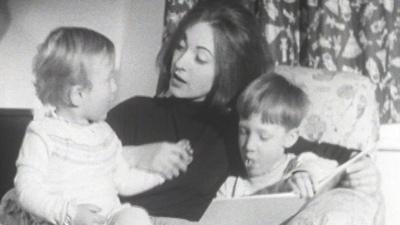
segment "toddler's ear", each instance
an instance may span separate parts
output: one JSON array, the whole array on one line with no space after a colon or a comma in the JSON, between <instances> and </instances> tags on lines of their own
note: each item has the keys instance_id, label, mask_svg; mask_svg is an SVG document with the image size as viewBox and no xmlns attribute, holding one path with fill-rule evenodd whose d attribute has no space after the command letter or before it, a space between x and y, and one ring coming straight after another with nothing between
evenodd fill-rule
<instances>
[{"instance_id":1,"label":"toddler's ear","mask_svg":"<svg viewBox=\"0 0 400 225\"><path fill-rule=\"evenodd\" d=\"M292 129L288 131L287 132L285 139L284 147L287 148L288 148L294 145L297 141L299 137L299 132L297 128L293 128L295 129Z\"/></svg>"},{"instance_id":2,"label":"toddler's ear","mask_svg":"<svg viewBox=\"0 0 400 225\"><path fill-rule=\"evenodd\" d=\"M72 106L80 106L83 102L86 95L85 90L81 85L74 85L70 88L69 93L69 98Z\"/></svg>"}]
</instances>

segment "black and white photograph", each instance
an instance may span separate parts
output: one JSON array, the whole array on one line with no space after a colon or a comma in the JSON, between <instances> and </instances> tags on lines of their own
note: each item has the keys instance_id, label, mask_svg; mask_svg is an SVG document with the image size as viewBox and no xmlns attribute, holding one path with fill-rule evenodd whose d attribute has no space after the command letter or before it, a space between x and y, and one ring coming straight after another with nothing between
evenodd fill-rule
<instances>
[{"instance_id":1,"label":"black and white photograph","mask_svg":"<svg viewBox=\"0 0 400 225\"><path fill-rule=\"evenodd\" d=\"M0 0L0 225L399 225L400 220L400 1L396 0Z\"/></svg>"}]
</instances>

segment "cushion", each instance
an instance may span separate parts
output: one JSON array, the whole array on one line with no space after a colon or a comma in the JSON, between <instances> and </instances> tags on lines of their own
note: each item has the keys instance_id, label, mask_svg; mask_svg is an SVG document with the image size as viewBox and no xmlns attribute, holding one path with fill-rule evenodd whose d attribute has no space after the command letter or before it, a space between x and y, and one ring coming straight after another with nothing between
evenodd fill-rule
<instances>
[{"instance_id":1,"label":"cushion","mask_svg":"<svg viewBox=\"0 0 400 225\"><path fill-rule=\"evenodd\" d=\"M348 148L354 148L364 150L375 148L378 140L379 123L378 110L375 95L375 85L371 83L368 78L356 73L348 72L335 72L319 69L315 69L303 67L277 66L275 71L303 89L307 93L311 103L309 111L307 115L300 126L300 135L309 140L319 142L325 142L344 146Z\"/></svg>"},{"instance_id":2,"label":"cushion","mask_svg":"<svg viewBox=\"0 0 400 225\"><path fill-rule=\"evenodd\" d=\"M15 164L18 154L21 143L25 133L26 128L28 124L32 119L32 115L31 110L27 109L9 109L1 108L0 111L0 174L0 199L6 191L13 187L13 180L16 173L16 169Z\"/></svg>"}]
</instances>

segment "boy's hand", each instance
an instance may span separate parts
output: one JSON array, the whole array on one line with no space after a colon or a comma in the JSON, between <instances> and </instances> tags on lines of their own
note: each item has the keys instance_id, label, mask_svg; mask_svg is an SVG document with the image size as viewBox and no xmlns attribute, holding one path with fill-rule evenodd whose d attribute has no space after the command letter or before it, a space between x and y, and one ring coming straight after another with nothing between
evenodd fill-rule
<instances>
[{"instance_id":1,"label":"boy's hand","mask_svg":"<svg viewBox=\"0 0 400 225\"><path fill-rule=\"evenodd\" d=\"M105 223L106 222L106 218L105 217L98 214L101 210L100 208L94 205L90 204L80 204L78 205L77 206L76 213L75 217L72 219L72 225L101 225Z\"/></svg>"},{"instance_id":2,"label":"boy's hand","mask_svg":"<svg viewBox=\"0 0 400 225\"><path fill-rule=\"evenodd\" d=\"M302 198L310 198L314 196L316 191L315 190L315 185L311 175L307 172L301 171L297 172L294 172L292 176L290 177L288 181L294 192Z\"/></svg>"}]
</instances>

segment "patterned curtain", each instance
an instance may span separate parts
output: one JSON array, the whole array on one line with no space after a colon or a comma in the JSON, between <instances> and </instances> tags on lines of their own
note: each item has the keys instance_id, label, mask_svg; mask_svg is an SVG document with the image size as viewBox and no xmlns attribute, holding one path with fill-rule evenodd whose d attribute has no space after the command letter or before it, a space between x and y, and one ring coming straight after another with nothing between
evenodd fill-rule
<instances>
[{"instance_id":1,"label":"patterned curtain","mask_svg":"<svg viewBox=\"0 0 400 225\"><path fill-rule=\"evenodd\" d=\"M380 112L380 120L382 124L395 123L400 123L400 39L400 0L241 0L257 17L264 28L264 35L276 64L299 65L314 68L323 68L334 71L352 71L369 77L371 81L377 85L376 94ZM167 37L183 15L199 0L166 0L165 21L165 30L163 38Z\"/></svg>"}]
</instances>

